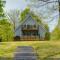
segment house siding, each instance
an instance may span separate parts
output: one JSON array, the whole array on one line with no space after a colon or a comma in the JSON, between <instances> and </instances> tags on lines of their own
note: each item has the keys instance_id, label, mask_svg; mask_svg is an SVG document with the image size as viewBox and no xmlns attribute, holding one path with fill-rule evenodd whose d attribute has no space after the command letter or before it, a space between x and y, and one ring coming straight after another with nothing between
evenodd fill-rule
<instances>
[{"instance_id":1,"label":"house siding","mask_svg":"<svg viewBox=\"0 0 60 60\"><path fill-rule=\"evenodd\" d=\"M45 35L46 31L45 31L43 26L41 24L37 24L37 21L36 21L30 16L24 21L23 22L17 30L16 31L15 36L20 36L21 37L22 36L22 32L21 28L22 26L21 25L38 25L39 26L38 31L40 38L43 39L45 38Z\"/></svg>"},{"instance_id":2,"label":"house siding","mask_svg":"<svg viewBox=\"0 0 60 60\"><path fill-rule=\"evenodd\" d=\"M37 23L30 15L26 20L27 21L23 21L25 22L21 25L36 25Z\"/></svg>"},{"instance_id":3,"label":"house siding","mask_svg":"<svg viewBox=\"0 0 60 60\"><path fill-rule=\"evenodd\" d=\"M16 29L15 36L22 36L21 27L19 27L17 31Z\"/></svg>"},{"instance_id":4,"label":"house siding","mask_svg":"<svg viewBox=\"0 0 60 60\"><path fill-rule=\"evenodd\" d=\"M42 25L39 25L39 30L40 38L43 39L45 38L45 33L46 33Z\"/></svg>"}]
</instances>

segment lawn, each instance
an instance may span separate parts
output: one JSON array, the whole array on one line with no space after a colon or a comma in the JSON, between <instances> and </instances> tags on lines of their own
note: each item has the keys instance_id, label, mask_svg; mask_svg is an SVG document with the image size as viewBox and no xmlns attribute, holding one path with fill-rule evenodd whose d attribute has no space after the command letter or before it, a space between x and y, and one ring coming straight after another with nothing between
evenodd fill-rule
<instances>
[{"instance_id":1,"label":"lawn","mask_svg":"<svg viewBox=\"0 0 60 60\"><path fill-rule=\"evenodd\" d=\"M24 42L20 41L18 42L4 42L0 43L0 60L14 60L12 59L14 56L14 52L17 46L30 46L34 47L34 48L38 54L38 60L52 60L52 58L59 58L60 56L60 41L28 41L30 42L26 41Z\"/></svg>"}]
</instances>

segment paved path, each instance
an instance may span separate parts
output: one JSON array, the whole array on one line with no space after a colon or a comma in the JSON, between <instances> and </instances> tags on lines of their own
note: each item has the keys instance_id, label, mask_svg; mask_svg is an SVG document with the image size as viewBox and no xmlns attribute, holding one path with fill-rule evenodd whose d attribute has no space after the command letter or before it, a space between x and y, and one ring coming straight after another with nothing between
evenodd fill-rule
<instances>
[{"instance_id":1,"label":"paved path","mask_svg":"<svg viewBox=\"0 0 60 60\"><path fill-rule=\"evenodd\" d=\"M29 46L18 46L16 49L15 53L14 54L14 60L37 60L37 57L36 52L35 52L33 47Z\"/></svg>"}]
</instances>

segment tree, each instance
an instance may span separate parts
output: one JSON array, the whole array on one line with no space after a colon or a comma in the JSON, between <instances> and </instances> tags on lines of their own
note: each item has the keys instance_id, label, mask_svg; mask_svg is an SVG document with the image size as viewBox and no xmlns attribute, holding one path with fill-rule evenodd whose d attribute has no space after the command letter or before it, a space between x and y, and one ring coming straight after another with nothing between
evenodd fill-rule
<instances>
[{"instance_id":1,"label":"tree","mask_svg":"<svg viewBox=\"0 0 60 60\"><path fill-rule=\"evenodd\" d=\"M21 20L21 21L25 19L26 15L31 11L29 10L31 9L27 8L23 11L22 11L20 16Z\"/></svg>"},{"instance_id":2,"label":"tree","mask_svg":"<svg viewBox=\"0 0 60 60\"><path fill-rule=\"evenodd\" d=\"M60 2L58 1L60 1L60 0L29 0L31 1L31 5L30 3L29 6L32 10L34 10L36 14L40 15L44 20L46 20L47 23L49 23L55 19L55 18L59 16L58 15L57 11L58 13L58 8L60 6ZM52 16L55 12L56 14L57 15ZM58 7L58 2L59 4L59 5ZM44 9L44 7L45 7L45 8ZM59 9L60 11L60 8ZM45 11L45 9L46 9L46 10ZM36 11L37 11L37 12L36 13Z\"/></svg>"},{"instance_id":3,"label":"tree","mask_svg":"<svg viewBox=\"0 0 60 60\"><path fill-rule=\"evenodd\" d=\"M30 13L31 17L32 17L40 23L42 23L41 20L42 19L38 17L40 16L35 15L33 11L30 11L30 8L27 8L23 11L22 11L20 16L21 20L21 21L25 19L27 15L29 15Z\"/></svg>"},{"instance_id":4,"label":"tree","mask_svg":"<svg viewBox=\"0 0 60 60\"><path fill-rule=\"evenodd\" d=\"M7 41L5 42L9 41L12 41L13 39L13 29L11 28L13 28L11 24L9 23L7 19L4 19L0 20L0 41L4 41L2 42Z\"/></svg>"},{"instance_id":5,"label":"tree","mask_svg":"<svg viewBox=\"0 0 60 60\"><path fill-rule=\"evenodd\" d=\"M52 31L51 36L51 41L52 39L55 40L60 40L60 20L58 20L58 23L55 29Z\"/></svg>"},{"instance_id":6,"label":"tree","mask_svg":"<svg viewBox=\"0 0 60 60\"><path fill-rule=\"evenodd\" d=\"M7 1L0 0L0 18L4 17L4 15L3 8L6 2Z\"/></svg>"},{"instance_id":7,"label":"tree","mask_svg":"<svg viewBox=\"0 0 60 60\"><path fill-rule=\"evenodd\" d=\"M52 33L51 34L51 40L60 40L60 29L56 27Z\"/></svg>"},{"instance_id":8,"label":"tree","mask_svg":"<svg viewBox=\"0 0 60 60\"><path fill-rule=\"evenodd\" d=\"M45 34L45 40L50 40L50 34L48 25L45 24L45 27L47 32Z\"/></svg>"},{"instance_id":9,"label":"tree","mask_svg":"<svg viewBox=\"0 0 60 60\"><path fill-rule=\"evenodd\" d=\"M59 16L60 18L60 0L30 0L31 4L30 2L29 7L32 9L30 10L34 10L36 14L42 18L43 22L47 23L50 27L52 23L53 26L53 20L54 21L59 22L57 26L60 26L60 21L57 20L59 19L60 20ZM54 26L55 28L56 26L57 25ZM28 1L29 0L27 0L27 1ZM56 22L56 24L57 24L57 23ZM51 30L51 27L50 28ZM59 29L60 29L60 28L59 27ZM53 33L53 32L52 31L52 33Z\"/></svg>"},{"instance_id":10,"label":"tree","mask_svg":"<svg viewBox=\"0 0 60 60\"><path fill-rule=\"evenodd\" d=\"M19 19L20 21L19 15L20 17L20 11L18 10L10 10L9 13L8 11L6 15L10 21L13 25L14 32L15 34L15 30L16 28L19 24Z\"/></svg>"},{"instance_id":11,"label":"tree","mask_svg":"<svg viewBox=\"0 0 60 60\"><path fill-rule=\"evenodd\" d=\"M51 3L58 2L59 4L59 17L60 15L60 0L53 1L51 2L47 2L50 0L41 0L44 2Z\"/></svg>"}]
</instances>

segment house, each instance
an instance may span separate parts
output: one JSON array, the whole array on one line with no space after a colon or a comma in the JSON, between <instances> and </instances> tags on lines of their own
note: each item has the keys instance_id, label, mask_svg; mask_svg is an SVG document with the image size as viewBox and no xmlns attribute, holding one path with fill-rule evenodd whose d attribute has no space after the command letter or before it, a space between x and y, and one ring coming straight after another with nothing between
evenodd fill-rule
<instances>
[{"instance_id":1,"label":"house","mask_svg":"<svg viewBox=\"0 0 60 60\"><path fill-rule=\"evenodd\" d=\"M22 41L27 40L27 41L30 40L28 41L33 40L44 40L45 36L45 35L47 31L45 27L45 23L44 25L41 21L37 21L39 20L33 17L32 16L29 12L29 14L28 13L23 21L22 19L22 21L18 27L16 28L15 33L15 37L16 41L18 37L19 40L24 40Z\"/></svg>"}]
</instances>

